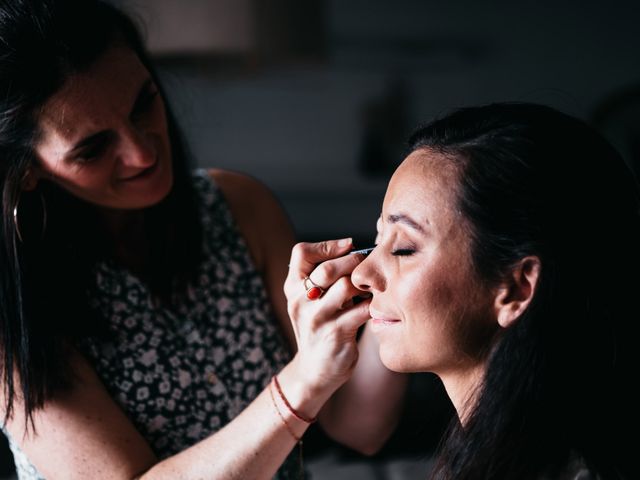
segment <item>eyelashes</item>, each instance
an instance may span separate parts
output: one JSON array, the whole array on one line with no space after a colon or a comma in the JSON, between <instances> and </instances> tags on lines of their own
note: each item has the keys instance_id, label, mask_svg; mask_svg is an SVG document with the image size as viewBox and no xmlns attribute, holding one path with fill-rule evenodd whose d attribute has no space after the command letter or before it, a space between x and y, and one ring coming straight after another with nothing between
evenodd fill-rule
<instances>
[{"instance_id":1,"label":"eyelashes","mask_svg":"<svg viewBox=\"0 0 640 480\"><path fill-rule=\"evenodd\" d=\"M391 255L396 256L408 256L412 255L416 253L417 249L415 246L411 245L406 247L393 249L391 251ZM375 248L379 246L378 245L377 241L373 248L367 249L372 251L374 247ZM371 252L367 252L367 254L369 253Z\"/></svg>"},{"instance_id":2,"label":"eyelashes","mask_svg":"<svg viewBox=\"0 0 640 480\"><path fill-rule=\"evenodd\" d=\"M414 254L418 251L418 247L412 242L407 239L403 240L400 237L395 239L390 239L388 243L390 247L393 247L393 243L400 244L404 244L403 246L398 248L390 248L390 253L392 256L396 256L400 257L405 256L410 256ZM374 244L374 248L383 248L379 245L382 240L380 231L378 232ZM386 241L381 243L387 243Z\"/></svg>"},{"instance_id":3,"label":"eyelashes","mask_svg":"<svg viewBox=\"0 0 640 480\"><path fill-rule=\"evenodd\" d=\"M391 251L392 255L397 256L409 256L415 253L415 249L413 248L401 248L397 249Z\"/></svg>"},{"instance_id":4,"label":"eyelashes","mask_svg":"<svg viewBox=\"0 0 640 480\"><path fill-rule=\"evenodd\" d=\"M107 150L112 139L112 135L106 133L101 135L79 152L74 161L78 164L86 164L94 161L101 156Z\"/></svg>"}]
</instances>

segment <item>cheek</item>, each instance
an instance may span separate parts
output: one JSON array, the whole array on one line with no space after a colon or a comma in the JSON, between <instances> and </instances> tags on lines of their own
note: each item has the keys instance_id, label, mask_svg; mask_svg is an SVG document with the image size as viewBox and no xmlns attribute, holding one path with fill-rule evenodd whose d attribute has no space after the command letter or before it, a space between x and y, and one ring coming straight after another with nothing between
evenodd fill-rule
<instances>
[{"instance_id":1,"label":"cheek","mask_svg":"<svg viewBox=\"0 0 640 480\"><path fill-rule=\"evenodd\" d=\"M164 135L166 135L168 131L168 125L166 109L163 103L157 110L154 114L151 120L151 124L153 128L153 130Z\"/></svg>"},{"instance_id":2,"label":"cheek","mask_svg":"<svg viewBox=\"0 0 640 480\"><path fill-rule=\"evenodd\" d=\"M404 269L399 278L398 298L403 299L405 314L424 318L437 317L452 307L458 295L459 285L444 269L428 267L418 265L410 269Z\"/></svg>"},{"instance_id":3,"label":"cheek","mask_svg":"<svg viewBox=\"0 0 640 480\"><path fill-rule=\"evenodd\" d=\"M71 192L83 198L90 198L95 195L101 195L104 190L110 188L111 182L111 168L107 163L106 159L102 159L101 163L82 165L70 165L59 162L55 164L45 164L42 168L41 178L49 180Z\"/></svg>"},{"instance_id":4,"label":"cheek","mask_svg":"<svg viewBox=\"0 0 640 480\"><path fill-rule=\"evenodd\" d=\"M483 358L490 347L492 337L496 333L498 325L492 317L492 301L490 295L480 286L479 282L471 280L473 276L464 276L453 283L442 282L438 287L432 290L428 302L432 314L430 330L433 338L439 338L443 345L448 345L448 350L454 361L464 363L471 362L475 363Z\"/></svg>"},{"instance_id":5,"label":"cheek","mask_svg":"<svg viewBox=\"0 0 640 480\"><path fill-rule=\"evenodd\" d=\"M162 110L162 113L157 115L151 128L154 136L157 147L161 149L162 153L166 155L170 155L171 149L171 144L168 131L168 125L164 110Z\"/></svg>"},{"instance_id":6,"label":"cheek","mask_svg":"<svg viewBox=\"0 0 640 480\"><path fill-rule=\"evenodd\" d=\"M466 345L473 336L474 324L479 321L480 312L485 313L485 309L481 306L487 299L479 294L474 283L469 281L469 277L453 268L435 268L426 270L418 277L407 276L403 289L399 292L400 298L405 298L404 309L411 330L410 334L420 338L429 343L435 343L436 348L445 349L448 345L453 350L467 350Z\"/></svg>"}]
</instances>

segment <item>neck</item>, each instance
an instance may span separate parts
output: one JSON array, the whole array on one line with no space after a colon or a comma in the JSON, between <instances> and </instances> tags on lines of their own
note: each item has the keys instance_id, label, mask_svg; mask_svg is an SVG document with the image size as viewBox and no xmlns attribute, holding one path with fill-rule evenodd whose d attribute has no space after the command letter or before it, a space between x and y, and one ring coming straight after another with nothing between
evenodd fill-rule
<instances>
[{"instance_id":1,"label":"neck","mask_svg":"<svg viewBox=\"0 0 640 480\"><path fill-rule=\"evenodd\" d=\"M471 413L472 413L477 393L481 387L484 374L485 364L478 364L462 372L457 372L446 375L439 375L455 408L461 423L464 426Z\"/></svg>"},{"instance_id":2,"label":"neck","mask_svg":"<svg viewBox=\"0 0 640 480\"><path fill-rule=\"evenodd\" d=\"M144 212L143 210L117 210L105 209L102 212L106 234L110 237L111 243L113 245L112 252L114 258L118 263L135 272L139 272L144 269L148 255L146 246Z\"/></svg>"}]
</instances>

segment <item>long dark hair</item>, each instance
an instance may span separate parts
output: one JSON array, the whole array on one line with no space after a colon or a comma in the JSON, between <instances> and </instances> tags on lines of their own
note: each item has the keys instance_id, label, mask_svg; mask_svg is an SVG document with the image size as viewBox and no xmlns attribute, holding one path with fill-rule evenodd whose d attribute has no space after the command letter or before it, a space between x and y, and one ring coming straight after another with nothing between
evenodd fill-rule
<instances>
[{"instance_id":1,"label":"long dark hair","mask_svg":"<svg viewBox=\"0 0 640 480\"><path fill-rule=\"evenodd\" d=\"M41 180L34 192L22 191L22 183L28 169L36 163L34 147L39 135L37 116L42 106L73 74L84 71L112 46L121 45L133 50L149 71L165 101L165 95L150 62L137 27L129 17L113 6L99 0L0 0L0 177L2 221L0 227L0 372L3 379L5 420L11 416L16 393L21 393L27 419L57 390L70 384L72 376L68 362L72 344L83 336L102 333L104 322L88 306L86 291L96 261L109 259L114 249L99 220L95 207L76 198L51 182ZM201 252L200 224L191 182L188 155L173 116L166 105L173 160L174 185L167 198L143 212L144 236L148 244L149 258L144 275L159 298L166 298L176 285L184 285L194 270ZM14 218L14 211L18 213L18 230Z\"/></svg>"},{"instance_id":2,"label":"long dark hair","mask_svg":"<svg viewBox=\"0 0 640 480\"><path fill-rule=\"evenodd\" d=\"M523 315L504 332L489 357L487 372L471 415L465 425L453 422L431 476L436 479L526 479L557 474L575 457L606 479L631 478L631 447L624 439L636 434L637 418L630 391L638 372L638 361L631 351L632 334L640 317L637 298L640 294L640 228L638 187L620 156L597 132L581 121L546 106L515 103L504 103L461 109L416 131L409 142L411 151L428 147L461 166L457 191L459 207L472 226L472 260L480 277L493 286L523 257L534 254L541 259L542 273L531 305Z\"/></svg>"}]
</instances>

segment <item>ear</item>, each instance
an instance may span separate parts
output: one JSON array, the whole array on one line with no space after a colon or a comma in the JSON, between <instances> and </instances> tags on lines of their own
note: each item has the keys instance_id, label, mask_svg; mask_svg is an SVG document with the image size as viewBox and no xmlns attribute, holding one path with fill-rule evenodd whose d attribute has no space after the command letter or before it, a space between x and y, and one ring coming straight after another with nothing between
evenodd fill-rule
<instances>
[{"instance_id":1,"label":"ear","mask_svg":"<svg viewBox=\"0 0 640 480\"><path fill-rule=\"evenodd\" d=\"M501 327L506 328L513 324L527 308L530 304L533 298L537 284L539 280L541 268L541 263L538 257L534 256L528 256L520 260L511 270L508 276L501 285L498 290L494 305L497 321Z\"/></svg>"},{"instance_id":2,"label":"ear","mask_svg":"<svg viewBox=\"0 0 640 480\"><path fill-rule=\"evenodd\" d=\"M22 190L27 191L33 191L36 187L40 178L37 168L30 166L32 167L28 167L28 168L23 177L21 183Z\"/></svg>"}]
</instances>

